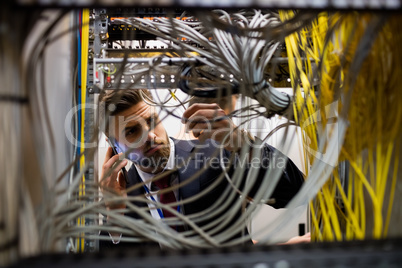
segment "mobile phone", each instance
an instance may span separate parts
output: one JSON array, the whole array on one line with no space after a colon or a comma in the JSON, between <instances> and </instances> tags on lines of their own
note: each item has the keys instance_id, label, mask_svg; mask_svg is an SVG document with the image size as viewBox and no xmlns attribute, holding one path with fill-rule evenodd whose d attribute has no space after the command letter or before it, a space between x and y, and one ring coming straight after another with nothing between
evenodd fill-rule
<instances>
[{"instance_id":1,"label":"mobile phone","mask_svg":"<svg viewBox=\"0 0 402 268\"><path fill-rule=\"evenodd\" d=\"M115 144L110 138L106 138L107 141L109 145L112 149L112 156L116 155L118 154ZM125 178L126 186L128 183L128 175L127 171L125 167L124 166L121 170L123 174L124 180Z\"/></svg>"}]
</instances>

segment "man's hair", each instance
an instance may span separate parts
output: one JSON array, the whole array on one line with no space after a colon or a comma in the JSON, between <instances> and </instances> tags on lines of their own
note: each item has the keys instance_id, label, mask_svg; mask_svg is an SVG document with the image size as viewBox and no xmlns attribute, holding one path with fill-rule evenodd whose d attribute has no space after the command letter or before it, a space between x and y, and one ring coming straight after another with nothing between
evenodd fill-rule
<instances>
[{"instance_id":1,"label":"man's hair","mask_svg":"<svg viewBox=\"0 0 402 268\"><path fill-rule=\"evenodd\" d=\"M148 89L127 89L125 90L111 90L105 91L105 95L101 96L100 102L104 107L105 111L107 109L110 115L115 115L120 113L128 109L144 100L142 96L150 98L152 101L152 96Z\"/></svg>"},{"instance_id":2,"label":"man's hair","mask_svg":"<svg viewBox=\"0 0 402 268\"><path fill-rule=\"evenodd\" d=\"M105 122L105 115L113 116L125 111L135 105L143 101L143 97L153 100L151 93L146 89L123 89L121 90L108 90L104 91L104 93L100 95L99 104L99 122L101 127ZM106 133L108 129L108 126L106 123L105 127Z\"/></svg>"}]
</instances>

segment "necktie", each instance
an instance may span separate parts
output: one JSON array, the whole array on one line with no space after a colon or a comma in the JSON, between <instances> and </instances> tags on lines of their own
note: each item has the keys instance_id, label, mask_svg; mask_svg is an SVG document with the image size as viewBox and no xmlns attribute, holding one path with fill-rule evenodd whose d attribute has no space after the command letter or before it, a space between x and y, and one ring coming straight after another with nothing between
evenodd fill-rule
<instances>
[{"instance_id":1,"label":"necktie","mask_svg":"<svg viewBox=\"0 0 402 268\"><path fill-rule=\"evenodd\" d=\"M175 196L173 190L170 190L166 192L161 194L160 193L159 199L160 203L165 204L173 203L177 201ZM160 179L153 182L160 190L164 190L170 187L170 180L171 174L170 174L166 176L165 176ZM165 209L162 209L163 215L166 218L170 217L174 217L174 214L169 211ZM175 210L178 207L174 207Z\"/></svg>"}]
</instances>

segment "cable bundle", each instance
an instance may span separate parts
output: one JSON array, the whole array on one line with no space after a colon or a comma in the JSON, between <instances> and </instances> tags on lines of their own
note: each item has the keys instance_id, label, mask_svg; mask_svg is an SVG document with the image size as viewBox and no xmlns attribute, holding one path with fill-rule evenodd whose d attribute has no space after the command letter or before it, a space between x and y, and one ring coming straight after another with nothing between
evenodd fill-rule
<instances>
[{"instance_id":1,"label":"cable bundle","mask_svg":"<svg viewBox=\"0 0 402 268\"><path fill-rule=\"evenodd\" d=\"M209 74L210 86L220 89L212 97L222 93L224 89L228 91L224 94L240 93L258 100L267 110L267 117L277 113L284 114L290 103L290 97L279 92L266 81L265 72L270 61L278 46L280 37L277 33L277 29L282 25L275 13L264 13L258 10L230 14L222 10L217 10L212 12L198 13L196 19L183 20L171 18L160 18L153 20L138 18L116 19L114 23L124 23L154 34L173 48L178 54L185 56L195 51L199 56L195 56L200 63L213 69L215 74ZM192 82L205 84L206 76L201 77L202 81L191 78L189 74L196 74L190 68L184 74ZM193 86L190 93L197 95ZM182 80L187 78L182 75ZM220 72L220 76L215 75Z\"/></svg>"},{"instance_id":2,"label":"cable bundle","mask_svg":"<svg viewBox=\"0 0 402 268\"><path fill-rule=\"evenodd\" d=\"M368 236L386 237L395 210L392 206L399 164L401 127L401 91L397 83L400 76L401 36L397 31L400 20L392 16L387 20L382 16L356 13L342 14L281 12L282 23L276 14L257 11L230 13L218 11L197 14L197 19L185 21L169 18L153 20L134 18L118 20L157 35L175 49L177 55L184 57L191 55L198 60L181 79L188 81L191 93L204 84L216 90L218 98L237 92L258 100L260 104L242 107L228 115L244 119L240 126L261 115L270 116L289 112L290 97L279 92L266 81L266 69L279 44L285 36L289 65L295 96L292 116L304 131L305 152L312 165L308 178L303 188L288 206L289 210L274 223L273 234L294 216L297 206L306 204L316 197L312 207L313 238L320 240L362 239ZM238 168L231 177L224 171L216 181L196 196L180 201L181 205L195 200L213 189L223 180L228 180L231 186L224 191L218 201L205 211L189 216L185 216L162 204L154 202L155 207L170 209L178 218L161 221L152 218L148 208L135 207L132 202L150 203L145 197L120 197L111 192L99 195L99 183L85 180L84 174L90 167L87 159L93 159L97 148L85 148L77 144L75 160L56 178L54 186L46 184L55 176L43 162L39 163L43 177L37 179L42 183L45 194L35 217L30 203L25 204L26 217L39 225L31 235L37 239L28 240L38 246L38 251L51 251L58 242L66 238L78 238L76 251L83 250L84 238L111 239L91 234L99 230L123 233L122 241L138 242L152 240L170 248L231 246L249 240L246 236L229 242L228 238L244 229L245 224L259 203L265 203L274 189L282 170L269 169L259 190L240 218L229 229L225 226L248 201L247 197L258 172L257 168L250 170L245 188L240 187L246 166ZM29 92L32 100L32 129L38 144L52 145L53 140L43 99L43 80L38 81L40 65L46 45L56 38L49 38L53 23L45 32L35 48L28 64L26 81L32 82ZM156 70L163 72L160 59L166 55L150 59L149 69L135 69L134 65L122 64L123 68L110 65L99 69L108 75L132 75L151 74ZM4 120L1 144L9 148L12 165L16 164L20 150L14 138L19 137L14 128L9 127L10 121ZM8 193L26 191L15 169L5 168L5 204L18 199ZM78 51L82 52L79 75L82 89L77 97L77 104L85 104L87 44L81 41ZM110 225L92 226L85 225L84 218L98 219L99 214L111 217ZM81 113L76 119L78 136L83 141L85 113ZM105 210L105 202L123 202L127 208L120 211ZM60 180L77 165L77 172L72 173L69 187L60 187ZM87 39L88 11L79 25L83 27L80 38ZM189 231L179 234L166 225L190 225ZM10 212L12 217L7 219L6 228L15 224L17 216L2 206L2 215ZM158 98L155 102L145 99L147 103L166 109L167 99ZM217 219L201 229L197 224L218 215ZM134 212L142 217L137 219L122 216L121 212ZM2 105L3 115L10 115L14 108ZM240 161L244 161L249 148L245 145L240 154ZM10 44L1 46L1 56L8 55ZM1 65L5 78L10 78L8 65ZM90 142L97 141L99 137L97 124L93 136ZM143 184L131 186L129 191L141 188ZM187 183L206 170L200 169ZM16 230L11 228L10 237L12 242ZM43 138L44 131L50 135L49 141ZM215 155L223 154L223 150L216 150ZM253 150L253 156L258 156L259 150ZM39 156L43 150L37 145ZM372 206L373 215L367 216ZM178 105L169 114L175 114ZM171 96L176 98L172 87ZM369 226L369 216L373 226Z\"/></svg>"},{"instance_id":3,"label":"cable bundle","mask_svg":"<svg viewBox=\"0 0 402 268\"><path fill-rule=\"evenodd\" d=\"M284 113L290 101L289 97L277 92L265 80L264 72L277 44L273 37L280 39L281 35L302 28L312 20L312 14L296 17L302 21L294 20L290 22L280 23L274 15L255 11L248 13L235 13L229 15L222 10L214 13L200 15L200 22L193 20L189 23L170 18L163 18L152 21L146 19L134 18L117 20L117 22L126 23L150 32L169 42L179 55L185 56L195 51L199 56L195 56L200 63L213 69L218 70L222 79L218 79L216 74L206 73L194 66L189 75L181 77L196 85L202 83L220 87L217 92L218 100L226 89L226 95L234 92L233 84L238 87L238 92L255 98L260 101L260 106L266 108L266 112L262 113L254 106L242 107L241 111L234 111L229 116L245 116L240 112L251 111L242 124L263 114L268 117L276 113ZM164 221L170 225L187 224L192 228L187 232L175 236L170 229L158 233L163 236L155 236L153 232L162 228L161 221L156 221L142 210L132 205L130 201L150 203L146 198L125 198L107 194L102 203L113 201L124 202L127 208L123 211L103 211L104 214L115 220L110 223L119 227L103 226L104 230L114 230L124 234L123 241L137 242L150 239L171 247L192 247L229 246L248 240L247 236L227 242L228 238L241 231L245 227L245 222L260 203L264 203L273 192L282 170L269 168L262 183L252 202L233 226L229 228L224 227L235 215L242 205L248 202L247 197L256 178L258 168L251 169L247 178L249 182L238 197L239 189L246 166L237 169L231 177L224 171L218 180L204 191L188 200L181 200L180 205L195 200L218 185L221 180L225 179L229 181L231 186L224 191L218 201L208 209L194 215L184 216L171 209L178 219ZM330 174L333 170L322 165L315 165L307 182L299 193L288 205L289 210L275 222L273 231L262 242L269 242L272 234L281 229L284 223L297 216L297 207L308 203L327 180L322 174ZM121 216L121 212L127 213L132 212L141 213L142 220L128 219ZM214 222L201 228L196 224L217 215L221 215ZM340 153L333 140L328 158ZM247 157L248 146L243 146L240 158L243 163ZM199 46L177 40L178 36L195 43ZM161 60L154 58L151 73ZM140 183L126 190L131 191L144 186ZM346 121L342 121L342 136L346 129ZM78 233L76 227L72 226L69 234ZM154 104L164 108L164 99ZM258 157L260 150L253 150L253 157ZM188 182L195 178L205 170L201 169ZM154 206L166 208L163 204L153 203ZM248 52L252 52L253 57L247 58ZM123 69L116 72L125 73ZM192 88L190 94L197 90ZM100 239L110 239L108 236ZM204 49L197 49L200 45Z\"/></svg>"},{"instance_id":4,"label":"cable bundle","mask_svg":"<svg viewBox=\"0 0 402 268\"><path fill-rule=\"evenodd\" d=\"M397 82L402 70L400 61L402 52L400 48L401 36L397 30L400 19L396 16L377 15L360 13L330 14L322 12L310 26L287 37L286 42L293 85L297 97L294 108L298 123L304 130L305 152L314 166L319 161L321 156L329 151L329 140L336 139L341 151L339 157L333 156L332 162L322 163L337 165L328 176L328 181L317 194L317 198L311 206L313 229L312 238L319 240L343 240L387 237L392 218L397 219L400 211L391 209L396 188L400 151L401 129L401 110L402 92ZM347 120L348 125L344 140L340 137L339 124L341 119ZM315 63L318 68L319 82L314 84L314 71L311 62ZM294 12L281 12L281 19L287 20L293 17ZM393 234L401 234L400 228L393 226ZM303 99L298 81L300 81L305 95ZM311 60L303 61L301 57Z\"/></svg>"}]
</instances>

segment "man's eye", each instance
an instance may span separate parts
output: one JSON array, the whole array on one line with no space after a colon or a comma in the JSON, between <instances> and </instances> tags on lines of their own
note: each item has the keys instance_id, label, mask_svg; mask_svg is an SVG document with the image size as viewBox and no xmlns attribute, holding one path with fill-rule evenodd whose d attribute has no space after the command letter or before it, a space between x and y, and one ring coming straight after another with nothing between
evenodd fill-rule
<instances>
[{"instance_id":1,"label":"man's eye","mask_svg":"<svg viewBox=\"0 0 402 268\"><path fill-rule=\"evenodd\" d=\"M134 127L130 128L126 131L125 136L127 136L134 135L137 131L138 133L138 131L137 127Z\"/></svg>"},{"instance_id":2,"label":"man's eye","mask_svg":"<svg viewBox=\"0 0 402 268\"><path fill-rule=\"evenodd\" d=\"M156 119L155 117L151 117L147 120L149 121L147 122L150 127L155 127Z\"/></svg>"}]
</instances>

